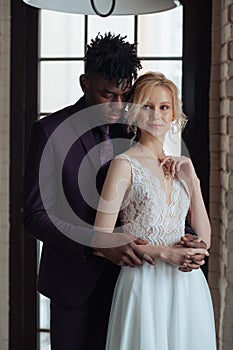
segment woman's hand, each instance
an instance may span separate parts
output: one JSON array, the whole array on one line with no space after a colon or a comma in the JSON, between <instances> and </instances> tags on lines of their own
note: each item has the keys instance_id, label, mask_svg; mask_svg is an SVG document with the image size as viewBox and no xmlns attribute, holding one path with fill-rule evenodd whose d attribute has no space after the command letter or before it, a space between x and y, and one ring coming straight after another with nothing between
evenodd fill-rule
<instances>
[{"instance_id":1,"label":"woman's hand","mask_svg":"<svg viewBox=\"0 0 233 350\"><path fill-rule=\"evenodd\" d=\"M187 157L184 156L178 157L167 156L161 160L160 165L161 167L165 167L166 168L166 172L171 174L173 176L171 177L178 176L181 171L182 175L186 177L184 178L191 179L196 179L198 180L196 173L191 160Z\"/></svg>"},{"instance_id":2,"label":"woman's hand","mask_svg":"<svg viewBox=\"0 0 233 350\"><path fill-rule=\"evenodd\" d=\"M178 267L182 269L189 266L190 270L198 268L204 263L202 257L205 256L209 256L209 254L207 250L203 248L187 248L180 246L173 246L171 247L163 247L165 248L161 254L161 260L162 260L170 264ZM202 258L201 259L200 262L196 265L200 265L198 267L193 265L192 264L195 259L194 256L198 256Z\"/></svg>"},{"instance_id":3,"label":"woman's hand","mask_svg":"<svg viewBox=\"0 0 233 350\"><path fill-rule=\"evenodd\" d=\"M177 267L182 271L186 272L195 269L199 268L202 264L203 259L201 259L201 262L197 264L192 264L195 255L201 257L205 256L209 256L208 251L204 248L187 248L180 245L170 246L143 245L138 247L142 253L150 256L155 260L157 259L165 262Z\"/></svg>"}]
</instances>

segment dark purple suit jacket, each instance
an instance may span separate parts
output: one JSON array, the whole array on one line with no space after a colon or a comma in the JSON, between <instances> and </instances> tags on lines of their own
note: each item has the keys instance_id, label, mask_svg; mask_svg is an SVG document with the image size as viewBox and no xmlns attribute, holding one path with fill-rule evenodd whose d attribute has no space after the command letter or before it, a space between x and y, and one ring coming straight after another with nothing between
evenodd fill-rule
<instances>
[{"instance_id":1,"label":"dark purple suit jacket","mask_svg":"<svg viewBox=\"0 0 233 350\"><path fill-rule=\"evenodd\" d=\"M88 246L93 233L92 226L94 222L98 197L94 194L93 185L95 181L95 175L100 166L99 153L94 147L96 143L91 131L83 132L90 128L88 120L82 111L86 108L83 97L77 103L42 119L35 122L32 127L31 140L28 152L25 173L25 191L24 222L26 230L29 234L43 242L43 246L39 271L38 288L41 293L50 298L67 305L76 305L84 303L93 293L104 270L105 264L111 265L108 273L105 294L111 298L119 268L101 257L96 257Z\"/></svg>"}]
</instances>

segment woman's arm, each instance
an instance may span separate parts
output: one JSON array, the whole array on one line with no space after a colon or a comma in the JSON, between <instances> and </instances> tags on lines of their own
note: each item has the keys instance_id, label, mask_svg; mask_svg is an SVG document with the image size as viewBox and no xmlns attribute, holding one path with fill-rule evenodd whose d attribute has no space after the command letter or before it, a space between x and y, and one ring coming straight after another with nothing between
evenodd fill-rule
<instances>
[{"instance_id":1,"label":"woman's arm","mask_svg":"<svg viewBox=\"0 0 233 350\"><path fill-rule=\"evenodd\" d=\"M206 249L202 248L188 248L180 246L165 246L147 245L143 245L145 246L140 246L139 249L144 253L149 255L155 260L160 260L174 266L179 267L184 267L188 266L188 264L192 262L192 257L197 254L208 256L209 254ZM194 268L192 268L188 271L190 271Z\"/></svg>"},{"instance_id":2,"label":"woman's arm","mask_svg":"<svg viewBox=\"0 0 233 350\"><path fill-rule=\"evenodd\" d=\"M97 210L96 220L95 218L94 228L97 233L92 240L92 246L96 247L96 254L104 257L116 264L120 265L124 264L132 267L142 265L143 260L153 265L154 265L154 260L149 256L143 256L143 254L139 249L140 245L145 245L147 242L139 238L133 237L132 235L125 233L113 233L117 218L126 192L131 182L131 166L127 159L117 158L111 162L102 191Z\"/></svg>"},{"instance_id":3,"label":"woman's arm","mask_svg":"<svg viewBox=\"0 0 233 350\"><path fill-rule=\"evenodd\" d=\"M117 158L111 163L103 188L99 203L95 222L94 226L96 231L111 233L113 232L119 211L126 192L131 182L131 168L129 162L126 160ZM205 249L196 249L179 247L169 247L146 245L139 245L138 248L142 256L146 254L154 259L159 259L175 266L180 266L184 261L186 255L193 255L197 253L204 254L208 254Z\"/></svg>"},{"instance_id":4,"label":"woman's arm","mask_svg":"<svg viewBox=\"0 0 233 350\"><path fill-rule=\"evenodd\" d=\"M209 219L206 210L201 191L200 182L197 176L194 168L192 163L190 159L186 157L165 157L161 163L161 167L162 166L168 163L170 170L171 174L177 176L185 181L187 185L190 198L189 219L190 225L195 232L199 237L202 240L207 244L207 250L210 246L211 230Z\"/></svg>"},{"instance_id":5,"label":"woman's arm","mask_svg":"<svg viewBox=\"0 0 233 350\"><path fill-rule=\"evenodd\" d=\"M102 191L98 206L94 225L94 229L101 232L112 233L114 229L123 199L131 181L131 168L130 163L126 160L121 158L117 158L112 161L108 171L107 175Z\"/></svg>"},{"instance_id":6,"label":"woman's arm","mask_svg":"<svg viewBox=\"0 0 233 350\"><path fill-rule=\"evenodd\" d=\"M210 248L211 232L211 228L208 216L206 210L201 191L200 182L197 178L192 180L192 188L193 188L191 196L190 211L190 216L191 226L199 237L206 243L208 249Z\"/></svg>"}]
</instances>

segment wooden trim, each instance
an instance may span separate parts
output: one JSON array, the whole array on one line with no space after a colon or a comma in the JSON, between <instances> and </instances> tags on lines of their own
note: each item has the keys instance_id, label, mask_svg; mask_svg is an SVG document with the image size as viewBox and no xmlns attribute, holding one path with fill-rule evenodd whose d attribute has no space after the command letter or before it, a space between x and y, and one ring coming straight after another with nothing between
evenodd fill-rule
<instances>
[{"instance_id":1,"label":"wooden trim","mask_svg":"<svg viewBox=\"0 0 233 350\"><path fill-rule=\"evenodd\" d=\"M38 11L18 0L11 0L11 74L10 133L10 313L9 336L9 350L29 350L36 349L37 334L36 333L37 322L36 315L36 305L37 301L36 292L36 241L24 233L22 222L21 212L23 200L23 178L26 148L32 121L37 118L37 72L38 50Z\"/></svg>"}]
</instances>

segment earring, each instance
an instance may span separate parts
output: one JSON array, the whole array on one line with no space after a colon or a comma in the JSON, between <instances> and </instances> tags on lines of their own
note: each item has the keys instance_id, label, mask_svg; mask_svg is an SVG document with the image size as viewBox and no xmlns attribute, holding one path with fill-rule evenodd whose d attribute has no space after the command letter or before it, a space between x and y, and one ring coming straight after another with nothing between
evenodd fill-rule
<instances>
[{"instance_id":1,"label":"earring","mask_svg":"<svg viewBox=\"0 0 233 350\"><path fill-rule=\"evenodd\" d=\"M133 128L133 132L134 136L133 136L135 139L137 132L137 125L138 124L134 123Z\"/></svg>"},{"instance_id":2,"label":"earring","mask_svg":"<svg viewBox=\"0 0 233 350\"><path fill-rule=\"evenodd\" d=\"M126 103L124 111L127 113L129 110L129 105L127 104Z\"/></svg>"},{"instance_id":3,"label":"earring","mask_svg":"<svg viewBox=\"0 0 233 350\"><path fill-rule=\"evenodd\" d=\"M171 124L171 132L172 134L176 134L178 131L178 123L175 121L174 120Z\"/></svg>"},{"instance_id":4,"label":"earring","mask_svg":"<svg viewBox=\"0 0 233 350\"><path fill-rule=\"evenodd\" d=\"M133 123L132 128L131 128L133 132L134 135L133 136L131 139L130 143L130 147L132 147L134 139L136 138L137 132L137 123L135 123L137 122Z\"/></svg>"}]
</instances>

